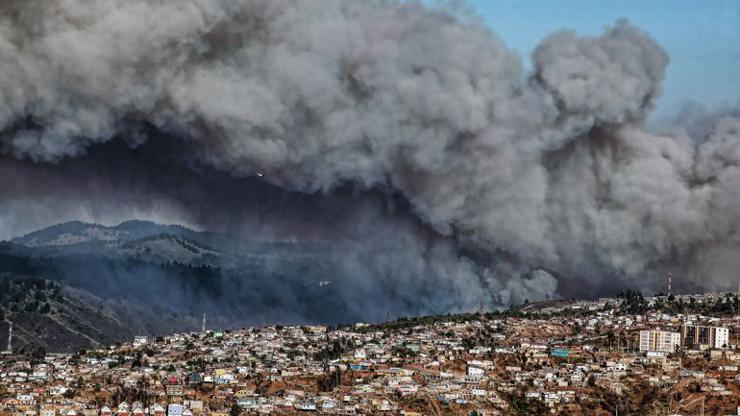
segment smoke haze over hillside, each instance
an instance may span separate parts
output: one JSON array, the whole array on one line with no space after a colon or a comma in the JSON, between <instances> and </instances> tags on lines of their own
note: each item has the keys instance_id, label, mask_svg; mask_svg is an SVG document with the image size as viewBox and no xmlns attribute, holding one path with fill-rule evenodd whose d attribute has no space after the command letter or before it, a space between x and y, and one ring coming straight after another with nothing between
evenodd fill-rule
<instances>
[{"instance_id":1,"label":"smoke haze over hillside","mask_svg":"<svg viewBox=\"0 0 740 416\"><path fill-rule=\"evenodd\" d=\"M740 259L740 114L734 108L709 114L695 113L658 133L644 127L670 58L650 37L626 21L618 21L599 37L578 37L567 30L544 39L533 53L530 72L494 33L479 23L414 3L380 0L359 1L253 0L222 2L211 0L68 0L52 2L9 0L0 5L0 170L0 231L5 237L49 222L77 218L116 222L118 218L144 217L271 239L326 240L346 244L346 278L357 282L358 291L373 285L378 276L392 276L399 292L418 289L420 283L446 289L407 295L421 313L474 308L481 299L492 306L563 296L594 296L636 286L650 291L662 287L662 274L673 270L679 288L726 289L735 286Z\"/></svg>"}]
</instances>

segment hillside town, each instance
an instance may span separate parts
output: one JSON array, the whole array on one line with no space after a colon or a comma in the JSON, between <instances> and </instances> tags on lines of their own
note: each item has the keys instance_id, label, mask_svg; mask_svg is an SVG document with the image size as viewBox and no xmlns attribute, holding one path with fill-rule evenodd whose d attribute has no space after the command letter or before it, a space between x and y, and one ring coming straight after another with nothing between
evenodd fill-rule
<instances>
[{"instance_id":1,"label":"hillside town","mask_svg":"<svg viewBox=\"0 0 740 416\"><path fill-rule=\"evenodd\" d=\"M639 293L629 292L618 297L593 301L546 302L534 303L503 311L399 319L375 324L359 323L342 327L276 325L235 330L209 330L156 337L143 336L106 348L69 354L13 351L12 339L0 358L0 416L210 416L323 414L340 415L371 414L404 415L530 415L539 414L592 415L740 415L740 359L737 296L730 294L643 297Z\"/></svg>"}]
</instances>

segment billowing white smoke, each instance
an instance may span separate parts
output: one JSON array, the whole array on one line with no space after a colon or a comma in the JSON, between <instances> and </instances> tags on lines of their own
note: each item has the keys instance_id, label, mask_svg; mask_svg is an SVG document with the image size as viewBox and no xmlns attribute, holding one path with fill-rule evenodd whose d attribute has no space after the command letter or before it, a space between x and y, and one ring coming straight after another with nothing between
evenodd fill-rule
<instances>
[{"instance_id":1,"label":"billowing white smoke","mask_svg":"<svg viewBox=\"0 0 740 416\"><path fill-rule=\"evenodd\" d=\"M623 20L599 37L580 38L566 31L547 38L533 51L533 72L525 74L517 58L485 27L412 3L389 0L247 0L223 2L214 0L71 0L47 1L7 0L0 4L0 151L44 163L81 155L93 144L121 135L134 146L147 139L139 130L144 122L183 138L195 162L246 177L260 173L274 185L300 192L329 191L346 182L395 190L406 197L419 217L442 235L453 237L464 246L494 257L503 253L529 265L590 281L608 274L650 286L642 277L679 265L694 284L706 288L728 288L740 263L736 254L740 242L740 118L731 114L713 119L703 137L692 137L681 128L659 136L641 126L659 89L669 57L653 40ZM477 272L502 302L555 296L556 280L542 269L515 279L521 271L484 269Z\"/></svg>"}]
</instances>

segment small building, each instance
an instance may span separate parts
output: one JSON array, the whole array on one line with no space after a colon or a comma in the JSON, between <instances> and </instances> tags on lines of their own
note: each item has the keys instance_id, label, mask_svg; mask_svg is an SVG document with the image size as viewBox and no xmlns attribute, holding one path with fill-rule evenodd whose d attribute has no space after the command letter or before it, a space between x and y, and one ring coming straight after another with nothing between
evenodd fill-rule
<instances>
[{"instance_id":1,"label":"small building","mask_svg":"<svg viewBox=\"0 0 740 416\"><path fill-rule=\"evenodd\" d=\"M140 347L147 345L150 343L150 338L147 336L135 336L133 342L133 347L137 348Z\"/></svg>"},{"instance_id":2,"label":"small building","mask_svg":"<svg viewBox=\"0 0 740 416\"><path fill-rule=\"evenodd\" d=\"M167 416L183 416L184 411L184 407L182 405L178 404L169 404L167 407Z\"/></svg>"}]
</instances>

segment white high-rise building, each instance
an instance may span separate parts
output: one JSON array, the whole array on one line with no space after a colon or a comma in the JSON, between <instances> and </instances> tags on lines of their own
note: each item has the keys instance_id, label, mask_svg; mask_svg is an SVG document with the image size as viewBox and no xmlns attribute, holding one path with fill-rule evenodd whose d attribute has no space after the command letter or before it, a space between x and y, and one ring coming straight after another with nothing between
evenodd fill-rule
<instances>
[{"instance_id":1,"label":"white high-rise building","mask_svg":"<svg viewBox=\"0 0 740 416\"><path fill-rule=\"evenodd\" d=\"M675 352L676 348L680 346L681 340L681 334L677 332L672 332L657 330L642 330L640 332L639 347L640 351L664 352L669 353Z\"/></svg>"},{"instance_id":2,"label":"white high-rise building","mask_svg":"<svg viewBox=\"0 0 740 416\"><path fill-rule=\"evenodd\" d=\"M714 348L725 348L730 345L729 334L729 329L722 327L716 327L715 330L715 343Z\"/></svg>"},{"instance_id":3,"label":"white high-rise building","mask_svg":"<svg viewBox=\"0 0 740 416\"><path fill-rule=\"evenodd\" d=\"M682 329L682 341L684 347L690 347L702 349L709 348L713 348L717 349L726 347L730 344L729 335L729 329L724 327L717 327L694 325L684 325Z\"/></svg>"}]
</instances>

